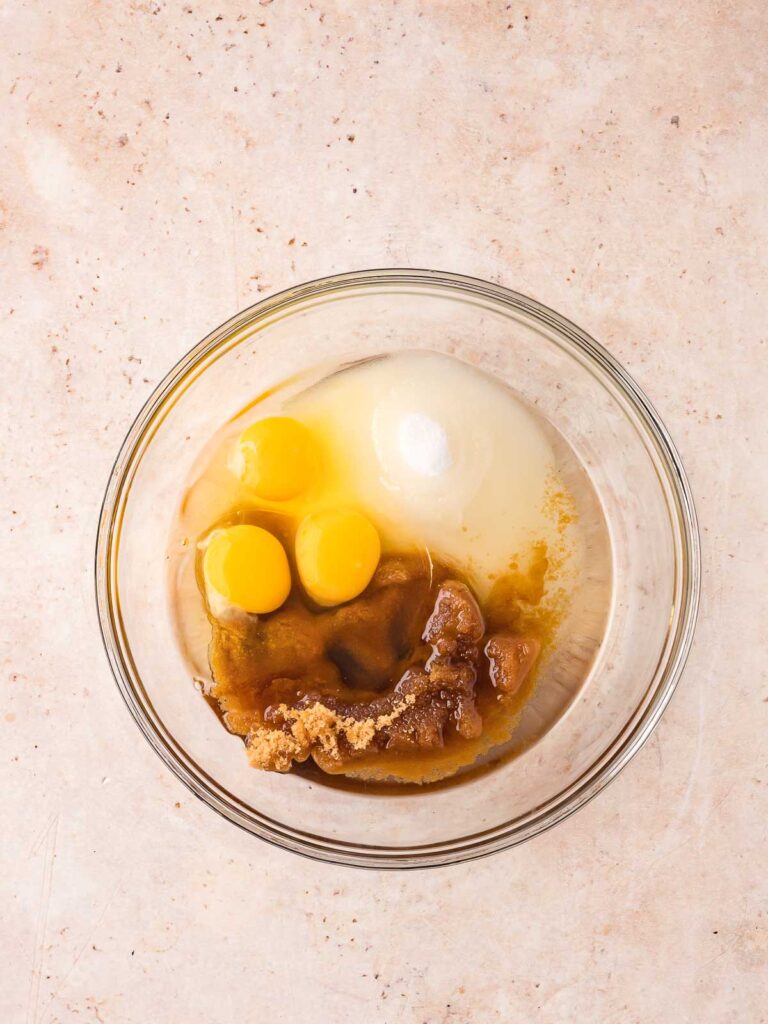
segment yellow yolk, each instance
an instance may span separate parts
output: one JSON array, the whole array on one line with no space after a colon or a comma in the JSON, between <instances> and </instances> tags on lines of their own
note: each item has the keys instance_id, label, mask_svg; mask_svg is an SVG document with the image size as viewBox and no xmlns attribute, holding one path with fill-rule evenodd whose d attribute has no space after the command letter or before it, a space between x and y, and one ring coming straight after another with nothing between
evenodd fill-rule
<instances>
[{"instance_id":1,"label":"yellow yolk","mask_svg":"<svg viewBox=\"0 0 768 1024\"><path fill-rule=\"evenodd\" d=\"M295 547L297 567L302 583L310 597L320 605L331 606L353 599L365 589L377 567L381 552L379 536L374 526L366 517L355 511L333 509L309 514L300 523L296 536Z\"/></svg>"},{"instance_id":2,"label":"yellow yolk","mask_svg":"<svg viewBox=\"0 0 768 1024\"><path fill-rule=\"evenodd\" d=\"M303 424L293 418L280 416L262 419L249 426L239 438L236 459L236 470L242 481L260 497L272 501L284 501L304 492L311 484L316 473L317 451L310 432Z\"/></svg>"},{"instance_id":3,"label":"yellow yolk","mask_svg":"<svg viewBox=\"0 0 768 1024\"><path fill-rule=\"evenodd\" d=\"M223 601L250 613L266 613L275 610L287 599L291 586L290 569L286 552L277 538L266 530L253 525L237 525L214 531L206 548L203 561L203 569L206 585Z\"/></svg>"}]
</instances>

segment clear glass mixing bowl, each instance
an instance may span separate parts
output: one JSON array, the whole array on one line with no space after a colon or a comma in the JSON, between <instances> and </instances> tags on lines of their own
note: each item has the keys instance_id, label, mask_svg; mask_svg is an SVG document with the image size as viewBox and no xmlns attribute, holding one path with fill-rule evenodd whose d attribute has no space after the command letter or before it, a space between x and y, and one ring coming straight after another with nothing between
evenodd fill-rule
<instances>
[{"instance_id":1,"label":"clear glass mixing bowl","mask_svg":"<svg viewBox=\"0 0 768 1024\"><path fill-rule=\"evenodd\" d=\"M161 382L127 434L110 477L100 518L96 555L96 589L101 630L112 670L127 706L154 749L191 791L232 822L274 844L315 858L348 865L401 868L442 865L486 855L529 839L571 814L614 778L647 739L669 701L684 664L695 624L700 578L698 533L690 491L676 450L650 403L624 369L583 331L541 304L499 286L454 274L411 270L376 270L330 277L290 289L241 312L201 341ZM240 740L226 732L194 688L176 643L165 570L170 525L193 460L220 425L259 395L310 365L414 348L446 352L489 372L529 400L566 439L590 475L608 526L613 566L612 602L605 636L587 678L555 725L523 753L458 785L399 795L354 792L249 769Z\"/></svg>"}]
</instances>

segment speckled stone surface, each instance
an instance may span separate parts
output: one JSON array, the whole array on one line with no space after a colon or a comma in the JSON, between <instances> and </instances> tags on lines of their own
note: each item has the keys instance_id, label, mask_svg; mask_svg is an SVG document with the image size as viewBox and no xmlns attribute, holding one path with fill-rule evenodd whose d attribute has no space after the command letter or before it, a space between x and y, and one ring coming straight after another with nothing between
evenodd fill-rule
<instances>
[{"instance_id":1,"label":"speckled stone surface","mask_svg":"<svg viewBox=\"0 0 768 1024\"><path fill-rule=\"evenodd\" d=\"M766 585L766 327L768 22L761 2L623 3L334 2L6 1L0 6L2 406L0 584L2 590L0 868L2 883L0 1019L6 1024L206 1024L243 1021L403 1024L760 1022L768 1020ZM113 457L133 416L165 370L210 328L263 294L334 271L380 265L437 267L500 281L549 304L593 333L634 373L667 422L688 467L702 523L705 592L696 644L678 693L652 740L613 786L571 820L522 848L465 867L409 874L364 873L306 862L243 835L193 799L153 754L119 701L98 637L90 573L98 508Z\"/></svg>"}]
</instances>

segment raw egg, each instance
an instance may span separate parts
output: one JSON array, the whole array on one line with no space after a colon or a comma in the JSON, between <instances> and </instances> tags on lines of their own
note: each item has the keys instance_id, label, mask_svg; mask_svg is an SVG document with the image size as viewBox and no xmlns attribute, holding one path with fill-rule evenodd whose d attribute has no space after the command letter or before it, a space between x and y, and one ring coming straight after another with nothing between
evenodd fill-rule
<instances>
[{"instance_id":1,"label":"raw egg","mask_svg":"<svg viewBox=\"0 0 768 1024\"><path fill-rule=\"evenodd\" d=\"M295 545L297 568L303 585L310 597L320 605L333 606L355 598L366 588L378 565L381 549L378 532L369 519L357 511L338 509L330 509L311 513L302 520L297 531Z\"/></svg>"},{"instance_id":2,"label":"raw egg","mask_svg":"<svg viewBox=\"0 0 768 1024\"><path fill-rule=\"evenodd\" d=\"M285 501L305 492L311 485L316 474L317 452L311 433L302 423L290 417L275 416L259 420L252 424L243 432L238 441L234 462L235 471L245 485L261 498L271 501Z\"/></svg>"},{"instance_id":3,"label":"raw egg","mask_svg":"<svg viewBox=\"0 0 768 1024\"><path fill-rule=\"evenodd\" d=\"M271 612L281 606L288 596L291 586L290 570L287 555L280 541L265 529L251 525L237 525L213 531L208 542L203 559L203 570L210 604L218 606L223 602L247 612L258 614Z\"/></svg>"}]
</instances>

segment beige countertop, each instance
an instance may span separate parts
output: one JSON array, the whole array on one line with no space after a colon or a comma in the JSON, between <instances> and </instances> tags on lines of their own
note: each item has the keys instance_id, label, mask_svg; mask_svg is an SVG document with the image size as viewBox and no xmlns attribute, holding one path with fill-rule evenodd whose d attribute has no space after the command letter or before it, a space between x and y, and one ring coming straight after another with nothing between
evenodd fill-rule
<instances>
[{"instance_id":1,"label":"beige countertop","mask_svg":"<svg viewBox=\"0 0 768 1024\"><path fill-rule=\"evenodd\" d=\"M219 0L7 1L0 6L2 130L0 311L3 321L0 583L3 592L0 841L3 1024L207 1024L238 1021L427 1024L768 1022L766 563L766 326L768 21L760 1L518 3ZM330 272L381 265L441 268L497 280L546 303L582 325L624 362L653 400L680 448L697 500L703 539L704 591L696 644L677 694L650 742L616 782L576 816L522 848L453 869L401 874L347 870L298 859L241 833L195 800L154 756L119 700L97 633L91 566L98 509L113 457L134 415L164 372L210 328L263 295Z\"/></svg>"}]
</instances>

